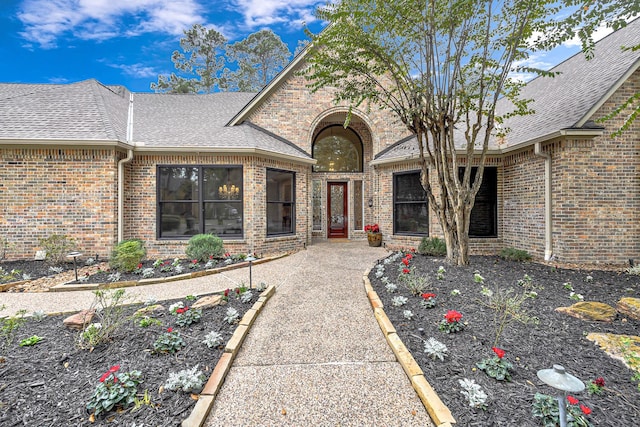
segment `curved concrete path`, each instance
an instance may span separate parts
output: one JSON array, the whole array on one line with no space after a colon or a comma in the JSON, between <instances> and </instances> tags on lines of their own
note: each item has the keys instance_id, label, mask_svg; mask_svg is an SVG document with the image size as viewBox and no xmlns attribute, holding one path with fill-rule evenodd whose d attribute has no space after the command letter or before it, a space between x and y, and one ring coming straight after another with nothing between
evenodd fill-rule
<instances>
[{"instance_id":1,"label":"curved concrete path","mask_svg":"<svg viewBox=\"0 0 640 427\"><path fill-rule=\"evenodd\" d=\"M277 290L253 325L234 363L207 419L207 426L433 426L425 409L387 343L375 320L363 286L362 274L388 253L383 248L369 248L365 242L318 242L295 254L252 267L253 285L263 282L276 286ZM142 302L151 296L160 300L214 292L249 282L248 267L183 281L127 288L127 293ZM0 293L0 304L8 307L2 314L11 314L20 309L29 311L66 312L88 308L94 297L90 291L54 293Z\"/></svg>"}]
</instances>

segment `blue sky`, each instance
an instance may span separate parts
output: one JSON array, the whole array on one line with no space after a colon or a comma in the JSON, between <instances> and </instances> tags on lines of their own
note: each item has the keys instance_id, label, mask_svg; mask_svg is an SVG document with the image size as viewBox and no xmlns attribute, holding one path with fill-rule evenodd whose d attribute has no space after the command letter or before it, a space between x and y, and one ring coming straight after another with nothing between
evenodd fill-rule
<instances>
[{"instance_id":1,"label":"blue sky","mask_svg":"<svg viewBox=\"0 0 640 427\"><path fill-rule=\"evenodd\" d=\"M313 9L326 1L307 0L10 0L1 0L0 5L0 27L2 32L0 53L5 65L0 68L0 83L68 83L94 78L105 84L119 84L137 92L150 91L149 84L157 81L158 74L167 74L175 70L170 56L174 50L179 50L179 41L184 31L196 23L215 28L232 42L245 38L249 34L267 27L280 36L293 53L299 40L305 39L304 30L306 24L314 33L322 29L322 23L314 19ZM532 56L528 64L542 68L549 68L580 50L578 43L569 43L551 52Z\"/></svg>"}]
</instances>

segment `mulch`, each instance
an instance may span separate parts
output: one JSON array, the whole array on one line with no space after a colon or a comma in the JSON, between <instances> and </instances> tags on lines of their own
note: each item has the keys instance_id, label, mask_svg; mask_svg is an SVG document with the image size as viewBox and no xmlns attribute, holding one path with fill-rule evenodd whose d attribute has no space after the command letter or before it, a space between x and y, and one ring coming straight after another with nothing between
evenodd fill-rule
<instances>
[{"instance_id":1,"label":"mulch","mask_svg":"<svg viewBox=\"0 0 640 427\"><path fill-rule=\"evenodd\" d=\"M420 296L413 296L400 285L395 293L388 293L373 267L369 277L399 335L424 372L426 378L449 408L460 426L541 426L531 415L535 392L553 395L558 393L538 379L536 372L559 364L586 384L599 377L604 377L606 385L603 395L590 395L585 391L574 396L593 410L588 420L596 426L636 426L640 417L640 390L632 378L633 372L620 361L612 358L585 337L588 332L605 332L638 336L640 322L620 315L612 323L585 321L554 311L558 307L569 306L576 302L568 297L570 292L562 286L569 281L576 292L583 295L585 301L598 301L614 306L621 297L639 297L640 277L617 271L566 269L531 262L525 263L507 261L491 256L473 256L469 266L450 266L443 259L417 255L410 261L417 273L428 277L430 284L427 291L437 294L437 307L429 309L422 307ZM529 314L539 318L539 324L510 323L503 334L498 346L506 351L505 359L514 365L511 382L498 381L476 368L476 362L495 355L491 349L495 340L494 312L481 303L487 299L481 293L482 285L474 281L474 271L484 277L486 288L513 288L518 291L518 282L526 274L532 277L538 297L527 299L523 306ZM471 408L463 395L458 381L464 378L473 379L488 395L487 410ZM446 334L437 328L447 310L455 310L463 314L465 329L457 333ZM424 353L424 343L431 336L448 346L448 355L444 361L433 360ZM397 283L399 260L385 267L385 274L391 282ZM406 306L394 307L391 301L397 294L409 298ZM442 265L446 270L443 280L437 280L437 269ZM411 310L415 315L410 321L404 317L404 310ZM455 289L459 290L459 295L450 294Z\"/></svg>"},{"instance_id":2,"label":"mulch","mask_svg":"<svg viewBox=\"0 0 640 427\"><path fill-rule=\"evenodd\" d=\"M81 349L76 344L78 333L65 327L61 321L67 316L50 316L39 322L31 318L17 330L16 339L7 352L5 361L0 364L0 426L81 426L98 425L131 426L135 425L156 426L177 426L188 416L196 401L188 392L165 390L163 386L170 373L198 366L208 379L224 348L209 348L202 341L208 332L216 331L223 335L225 342L230 338L236 327L223 320L228 307L235 307L241 316L257 301L258 293L254 290L251 302L243 303L232 297L227 305L204 310L201 321L183 328L175 326L175 316L168 314L168 306L177 301L182 301L186 306L193 303L185 300L162 301L166 310L155 316L162 324L142 328L137 321L128 321L120 329L112 341L91 350ZM151 403L120 411L111 411L99 416L92 424L86 405L93 393L101 375L114 365L121 365L120 372L141 370L143 382L137 387L140 399L146 390L151 398ZM151 351L156 338L170 326L179 331L188 345L176 354L155 354ZM43 341L31 347L19 347L19 341L34 335L44 337ZM140 305L127 307L127 313L132 314Z\"/></svg>"}]
</instances>

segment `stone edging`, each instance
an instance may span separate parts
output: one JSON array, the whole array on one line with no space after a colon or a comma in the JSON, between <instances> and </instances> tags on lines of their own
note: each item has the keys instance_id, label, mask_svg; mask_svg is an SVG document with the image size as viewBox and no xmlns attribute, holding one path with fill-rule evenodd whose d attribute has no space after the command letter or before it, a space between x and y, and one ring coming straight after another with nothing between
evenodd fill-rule
<instances>
[{"instance_id":1,"label":"stone edging","mask_svg":"<svg viewBox=\"0 0 640 427\"><path fill-rule=\"evenodd\" d=\"M182 427L199 427L203 426L218 393L222 386L236 356L242 344L255 320L267 302L276 291L275 285L271 285L266 290L261 293L257 302L244 315L234 333L225 346L224 352L200 394L197 402L190 414L181 424Z\"/></svg>"},{"instance_id":2,"label":"stone edging","mask_svg":"<svg viewBox=\"0 0 640 427\"><path fill-rule=\"evenodd\" d=\"M49 288L49 292L63 292L87 290L107 289L133 287L155 284L165 283L182 280L217 274L227 271L249 266L249 262L246 261L218 268L188 273L162 278L155 278L143 279L136 281L126 281L109 283L95 284L79 283L81 284L69 284L69 282L54 286ZM279 259L289 255L289 252L275 256L262 258L252 261L252 264L255 265Z\"/></svg>"},{"instance_id":3,"label":"stone edging","mask_svg":"<svg viewBox=\"0 0 640 427\"><path fill-rule=\"evenodd\" d=\"M370 270L367 270L363 276L364 287L374 312L374 315L390 347L398 360L432 420L437 427L450 427L456 423L449 409L441 400L435 391L424 377L423 372L413 357L396 332L395 328L384 311L382 303L378 295L372 287L368 277Z\"/></svg>"}]
</instances>

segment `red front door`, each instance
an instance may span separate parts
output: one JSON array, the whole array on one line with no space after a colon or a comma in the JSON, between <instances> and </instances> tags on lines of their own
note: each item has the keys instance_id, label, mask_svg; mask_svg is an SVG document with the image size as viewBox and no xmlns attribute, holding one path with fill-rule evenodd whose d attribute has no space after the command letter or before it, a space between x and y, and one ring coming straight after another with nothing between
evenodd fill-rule
<instances>
[{"instance_id":1,"label":"red front door","mask_svg":"<svg viewBox=\"0 0 640 427\"><path fill-rule=\"evenodd\" d=\"M328 214L327 222L328 226L328 238L344 238L348 237L348 224L347 183L338 183L330 182L327 183L328 193L328 206L327 210Z\"/></svg>"}]
</instances>

